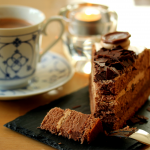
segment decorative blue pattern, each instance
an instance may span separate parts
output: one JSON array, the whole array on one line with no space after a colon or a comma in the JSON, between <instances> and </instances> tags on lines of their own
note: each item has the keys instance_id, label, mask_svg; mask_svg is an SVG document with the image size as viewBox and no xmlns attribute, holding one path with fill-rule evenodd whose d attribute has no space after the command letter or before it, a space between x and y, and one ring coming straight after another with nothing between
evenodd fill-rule
<instances>
[{"instance_id":1,"label":"decorative blue pattern","mask_svg":"<svg viewBox=\"0 0 150 150\"><path fill-rule=\"evenodd\" d=\"M13 41L13 45L16 47L19 47L17 46L21 45L22 41L18 38L17 38ZM9 44L8 42L7 44Z\"/></svg>"},{"instance_id":2,"label":"decorative blue pattern","mask_svg":"<svg viewBox=\"0 0 150 150\"><path fill-rule=\"evenodd\" d=\"M31 81L31 83L27 86L26 87L14 90L0 90L0 99L6 100L4 99L14 99L19 97L19 98L37 94L49 91L50 90L54 89L62 85L68 81L72 76L73 75L73 71L71 65L62 57L54 53L48 52L43 56L41 61L38 65L38 67L37 71L35 75ZM44 64L45 68L43 68L43 66Z\"/></svg>"},{"instance_id":3,"label":"decorative blue pattern","mask_svg":"<svg viewBox=\"0 0 150 150\"><path fill-rule=\"evenodd\" d=\"M7 60L3 62L6 66L7 70L6 68L6 73L8 76L9 77L10 77L8 72L7 71L8 68L12 68L11 69L14 73L18 73L22 66L24 66L28 60L29 59L24 56L22 56L22 54L18 51L20 50L16 50L12 56L8 58L7 59Z\"/></svg>"},{"instance_id":4,"label":"decorative blue pattern","mask_svg":"<svg viewBox=\"0 0 150 150\"><path fill-rule=\"evenodd\" d=\"M1 65L0 67L0 71L1 77L0 75L0 80L6 80L21 79L26 78L32 75L35 71L35 64L36 58L34 58L34 50L36 46L37 42L35 42L39 37L39 31L35 31L35 32L23 35L13 36L0 36L0 54L1 62L2 60L4 65ZM10 42L7 42L5 43L1 41L6 41L2 39L9 39ZM20 75L19 72L21 69L24 70L24 73ZM10 55L7 56L5 55L6 51L9 51L6 53ZM23 47L26 47L26 49L21 48ZM28 53L25 53L25 51L28 51ZM24 39L26 40L23 40Z\"/></svg>"}]
</instances>

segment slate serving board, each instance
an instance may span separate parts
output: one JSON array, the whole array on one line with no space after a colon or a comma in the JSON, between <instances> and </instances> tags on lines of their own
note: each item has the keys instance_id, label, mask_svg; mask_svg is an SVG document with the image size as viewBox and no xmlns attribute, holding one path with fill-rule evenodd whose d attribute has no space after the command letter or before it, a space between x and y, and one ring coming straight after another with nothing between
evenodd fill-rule
<instances>
[{"instance_id":1,"label":"slate serving board","mask_svg":"<svg viewBox=\"0 0 150 150\"><path fill-rule=\"evenodd\" d=\"M88 87L84 87L86 88L81 89L78 91L70 94L52 102L49 104L42 106L30 111L24 115L19 117L12 121L4 125L4 126L22 134L31 138L39 141L60 150L67 150L84 149L89 150L120 149L139 149L143 144L140 143L132 139L126 138L122 138L103 136L105 135L99 135L94 142L89 145L87 144L81 144L72 140L67 140L69 139L60 136L52 135L50 132L42 130L36 127L39 127L44 117L51 108L55 107L59 107L63 109L68 108L72 109L75 106L80 105L82 106L77 108L74 110L89 114L90 112L89 102L89 98ZM150 112L149 112L145 109L150 105L150 101L148 100L143 107L139 110L138 114L143 115L150 118ZM136 126L141 129L143 129L149 132L150 134L150 121L147 122L147 123L140 125L137 124L133 126Z\"/></svg>"}]
</instances>

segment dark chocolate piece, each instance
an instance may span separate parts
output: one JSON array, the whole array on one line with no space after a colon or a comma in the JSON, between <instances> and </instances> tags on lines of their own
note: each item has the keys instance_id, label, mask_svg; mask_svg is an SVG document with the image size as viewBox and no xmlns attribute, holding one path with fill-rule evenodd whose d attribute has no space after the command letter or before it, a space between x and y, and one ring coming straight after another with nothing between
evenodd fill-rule
<instances>
[{"instance_id":1,"label":"dark chocolate piece","mask_svg":"<svg viewBox=\"0 0 150 150\"><path fill-rule=\"evenodd\" d=\"M102 41L105 43L111 44L115 44L126 40L131 36L128 32L114 32L106 34L102 37Z\"/></svg>"},{"instance_id":2,"label":"dark chocolate piece","mask_svg":"<svg viewBox=\"0 0 150 150\"><path fill-rule=\"evenodd\" d=\"M125 50L120 46L115 47L117 48L109 49L102 48L97 52L95 54L94 60L96 72L95 76L94 81L97 82L100 80L109 80L113 79L118 76L125 72L128 67L132 65L137 57L135 53L135 52L129 50Z\"/></svg>"},{"instance_id":3,"label":"dark chocolate piece","mask_svg":"<svg viewBox=\"0 0 150 150\"><path fill-rule=\"evenodd\" d=\"M140 121L141 120L136 117L134 115L133 117L129 119L133 124L139 123Z\"/></svg>"},{"instance_id":4,"label":"dark chocolate piece","mask_svg":"<svg viewBox=\"0 0 150 150\"><path fill-rule=\"evenodd\" d=\"M107 67L106 76L106 77L108 80L112 78L112 77L116 77L118 75L114 70L112 67Z\"/></svg>"},{"instance_id":5,"label":"dark chocolate piece","mask_svg":"<svg viewBox=\"0 0 150 150\"><path fill-rule=\"evenodd\" d=\"M71 108L74 109L81 107L81 105L78 105L73 107Z\"/></svg>"}]
</instances>

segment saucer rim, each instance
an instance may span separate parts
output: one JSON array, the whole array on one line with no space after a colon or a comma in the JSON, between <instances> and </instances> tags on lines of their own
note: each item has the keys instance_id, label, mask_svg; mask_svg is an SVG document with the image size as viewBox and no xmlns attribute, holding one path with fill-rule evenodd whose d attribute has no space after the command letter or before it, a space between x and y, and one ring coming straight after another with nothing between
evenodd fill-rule
<instances>
[{"instance_id":1,"label":"saucer rim","mask_svg":"<svg viewBox=\"0 0 150 150\"><path fill-rule=\"evenodd\" d=\"M18 100L22 98L25 98L30 97L36 95L37 95L48 92L48 91L55 90L57 88L58 88L68 82L73 76L75 72L74 68L72 66L65 57L57 53L50 51L48 51L45 55L49 53L50 53L62 59L66 62L69 67L70 71L69 77L64 80L56 85L55 85L51 87L47 87L45 90L45 88L39 92L38 93L35 91L29 94L21 95L7 95L9 96L3 95L5 96L1 95L0 96L0 101L11 100Z\"/></svg>"}]
</instances>

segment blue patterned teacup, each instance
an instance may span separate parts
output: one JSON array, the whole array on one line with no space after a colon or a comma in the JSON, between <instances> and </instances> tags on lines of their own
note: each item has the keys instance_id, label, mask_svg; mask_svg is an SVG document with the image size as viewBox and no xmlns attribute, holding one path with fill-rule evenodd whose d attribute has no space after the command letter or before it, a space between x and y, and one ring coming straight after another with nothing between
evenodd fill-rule
<instances>
[{"instance_id":1,"label":"blue patterned teacup","mask_svg":"<svg viewBox=\"0 0 150 150\"><path fill-rule=\"evenodd\" d=\"M45 15L40 11L36 9L28 7L20 6L12 6L6 5L4 6L0 6L0 18L16 18L25 20L32 23L31 25L22 27L14 28L0 28L0 89L13 89L22 87L27 85L31 79L34 75L36 70L37 63L40 57L54 45L61 37L63 33L64 29L64 27L62 23L59 18L55 17L56 18L49 18L46 23L47 24L42 24L45 19ZM59 37L45 49L41 55L39 54L40 44L40 39L41 33L45 32L45 30L48 24L53 20L57 21L60 23L61 27L61 31Z\"/></svg>"}]
</instances>

